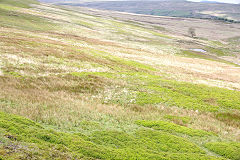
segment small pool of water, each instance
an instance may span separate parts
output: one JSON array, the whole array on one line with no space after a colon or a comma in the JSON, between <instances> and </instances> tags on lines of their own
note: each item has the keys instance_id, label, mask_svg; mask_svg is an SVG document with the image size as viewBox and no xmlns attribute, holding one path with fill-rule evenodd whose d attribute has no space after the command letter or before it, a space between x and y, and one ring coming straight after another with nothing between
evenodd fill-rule
<instances>
[{"instance_id":1,"label":"small pool of water","mask_svg":"<svg viewBox=\"0 0 240 160\"><path fill-rule=\"evenodd\" d=\"M208 51L201 49L190 49L190 50L198 52L206 53Z\"/></svg>"}]
</instances>

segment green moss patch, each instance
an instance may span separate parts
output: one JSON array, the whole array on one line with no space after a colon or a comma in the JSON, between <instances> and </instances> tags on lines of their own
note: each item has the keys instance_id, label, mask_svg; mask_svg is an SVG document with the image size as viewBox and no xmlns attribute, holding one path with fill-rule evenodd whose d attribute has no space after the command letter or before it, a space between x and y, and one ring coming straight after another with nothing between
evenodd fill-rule
<instances>
[{"instance_id":1,"label":"green moss patch","mask_svg":"<svg viewBox=\"0 0 240 160\"><path fill-rule=\"evenodd\" d=\"M199 148L199 147L187 140L180 137L174 136L170 134L158 131L150 130L151 129L146 129L144 130L139 130L133 135L129 135L123 132L113 131L95 132L92 137L91 140L96 143L104 146L108 146L114 148L129 148L139 150L145 150L151 153L158 152L184 153L197 153L204 154L205 152Z\"/></svg>"},{"instance_id":2,"label":"green moss patch","mask_svg":"<svg viewBox=\"0 0 240 160\"><path fill-rule=\"evenodd\" d=\"M178 54L181 55L192 58L197 58L206 59L210 60L211 58L207 55L198 53L193 51L184 50Z\"/></svg>"},{"instance_id":3,"label":"green moss patch","mask_svg":"<svg viewBox=\"0 0 240 160\"><path fill-rule=\"evenodd\" d=\"M237 66L238 66L237 64L227 61L223 59L218 58L218 56L225 56L225 53L221 50L216 49L212 48L208 48L207 50L214 55L210 55L202 53L186 50L182 50L178 55L187 57L192 58L206 59L207 60L219 62L232 65Z\"/></svg>"},{"instance_id":4,"label":"green moss patch","mask_svg":"<svg viewBox=\"0 0 240 160\"><path fill-rule=\"evenodd\" d=\"M205 147L214 152L220 155L233 160L239 160L240 158L240 143L238 142L212 142L205 144Z\"/></svg>"},{"instance_id":5,"label":"green moss patch","mask_svg":"<svg viewBox=\"0 0 240 160\"><path fill-rule=\"evenodd\" d=\"M101 57L101 56L105 59L109 61L110 61L112 66L116 66L113 68L118 71L120 71L124 69L125 71L128 70L143 72L144 71L158 71L155 68L149 65L144 64L131 60L129 60L121 58L111 55L105 53L105 54L106 55L102 56L103 53L99 54L96 54L96 55ZM112 68L110 65L109 68Z\"/></svg>"},{"instance_id":6,"label":"green moss patch","mask_svg":"<svg viewBox=\"0 0 240 160\"><path fill-rule=\"evenodd\" d=\"M210 47L209 47L207 47L206 50L211 53L218 56L225 56L229 54L223 49Z\"/></svg>"},{"instance_id":7,"label":"green moss patch","mask_svg":"<svg viewBox=\"0 0 240 160\"><path fill-rule=\"evenodd\" d=\"M214 87L210 87L205 85L193 84L185 82L179 82L171 80L165 80L158 76L148 75L137 75L136 79L141 80L137 88L139 89L137 95L136 103L140 105L151 104L160 104L162 103L169 106L176 106L190 109L206 111L217 111L221 109L240 109L240 92L221 88Z\"/></svg>"},{"instance_id":8,"label":"green moss patch","mask_svg":"<svg viewBox=\"0 0 240 160\"><path fill-rule=\"evenodd\" d=\"M207 132L202 130L194 129L178 125L170 122L162 121L153 121L139 120L141 121L136 121L136 124L144 126L144 127L153 128L153 129L165 131L171 133L178 133L185 134L191 136L199 136L199 137L215 135L213 133Z\"/></svg>"},{"instance_id":9,"label":"green moss patch","mask_svg":"<svg viewBox=\"0 0 240 160\"><path fill-rule=\"evenodd\" d=\"M222 88L212 87L205 85L197 84L193 84L186 82L180 82L172 80L168 80L164 79L157 75L149 74L154 72L147 70L151 73L146 73L141 70L137 72L133 72L131 69L127 72L120 72L111 74L101 73L96 73L107 78L120 77L122 81L129 82L124 86L128 91L130 93L135 93L127 99L132 99L132 101L130 104L145 105L154 105L163 104L167 106L175 106L183 108L196 110L203 111L208 111L215 112L220 110L235 109L240 110L240 92L238 91L230 90ZM122 102L122 99L111 99L111 102ZM123 92L118 94L125 94L120 97L125 97L126 94ZM83 75L81 73L78 75Z\"/></svg>"}]
</instances>

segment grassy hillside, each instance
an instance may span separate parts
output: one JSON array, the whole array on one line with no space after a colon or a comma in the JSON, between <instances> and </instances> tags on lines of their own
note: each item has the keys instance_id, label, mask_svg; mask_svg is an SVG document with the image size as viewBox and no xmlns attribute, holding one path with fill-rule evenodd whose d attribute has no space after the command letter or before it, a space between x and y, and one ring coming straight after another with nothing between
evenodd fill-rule
<instances>
[{"instance_id":1,"label":"grassy hillside","mask_svg":"<svg viewBox=\"0 0 240 160\"><path fill-rule=\"evenodd\" d=\"M230 59L237 59L238 47L238 42L235 37L223 40L208 40L201 37L193 38L168 32L162 28L131 21L125 21L117 20L108 16L95 16L73 8L67 8L29 1L0 1L0 121L0 159L150 159L203 160L238 159L240 139L239 134L240 104L240 67ZM190 49L202 49L207 50L204 54Z\"/></svg>"}]
</instances>

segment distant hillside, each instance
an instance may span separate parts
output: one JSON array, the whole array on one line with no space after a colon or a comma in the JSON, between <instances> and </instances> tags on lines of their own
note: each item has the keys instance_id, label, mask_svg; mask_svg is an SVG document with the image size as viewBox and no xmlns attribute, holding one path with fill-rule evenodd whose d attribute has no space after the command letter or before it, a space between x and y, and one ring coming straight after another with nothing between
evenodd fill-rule
<instances>
[{"instance_id":1,"label":"distant hillside","mask_svg":"<svg viewBox=\"0 0 240 160\"><path fill-rule=\"evenodd\" d=\"M213 1L200 1L203 3L219 3L221 2Z\"/></svg>"},{"instance_id":2,"label":"distant hillside","mask_svg":"<svg viewBox=\"0 0 240 160\"><path fill-rule=\"evenodd\" d=\"M208 3L203 2L199 3L180 0L176 1L164 0L162 1L116 1L94 2L79 3L67 1L57 4L61 4L77 6L88 7L98 9L111 10L125 12L141 14L155 15L162 16L184 17L199 18L206 18L223 20L228 21L236 21L234 22L240 21L240 5L233 4L215 3L214 2Z\"/></svg>"}]
</instances>

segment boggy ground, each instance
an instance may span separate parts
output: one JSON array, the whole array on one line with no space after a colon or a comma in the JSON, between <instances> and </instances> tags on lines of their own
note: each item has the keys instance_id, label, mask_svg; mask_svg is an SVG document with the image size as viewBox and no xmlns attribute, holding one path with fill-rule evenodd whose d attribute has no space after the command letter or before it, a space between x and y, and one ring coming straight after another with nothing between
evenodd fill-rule
<instances>
[{"instance_id":1,"label":"boggy ground","mask_svg":"<svg viewBox=\"0 0 240 160\"><path fill-rule=\"evenodd\" d=\"M117 20L107 17L99 17L90 15L67 8L39 3L32 1L16 1L4 1L0 2L0 27L0 128L0 159L205 159L239 159L239 138L240 105L239 66L221 58L226 57L234 59L239 51L235 46L239 43L235 39L214 41L198 38L194 39L155 29L147 25ZM188 49L190 45L208 50L206 57Z\"/></svg>"}]
</instances>

